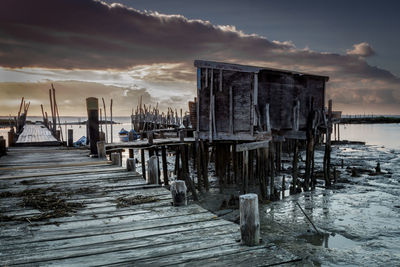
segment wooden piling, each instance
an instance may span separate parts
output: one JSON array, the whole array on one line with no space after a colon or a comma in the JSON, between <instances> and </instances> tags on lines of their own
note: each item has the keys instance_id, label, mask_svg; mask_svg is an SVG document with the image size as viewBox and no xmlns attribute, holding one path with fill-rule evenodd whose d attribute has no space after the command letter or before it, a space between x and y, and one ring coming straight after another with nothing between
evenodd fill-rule
<instances>
[{"instance_id":1,"label":"wooden piling","mask_svg":"<svg viewBox=\"0 0 400 267\"><path fill-rule=\"evenodd\" d=\"M90 97L86 99L88 118L88 124L90 144L90 148L91 154L97 154L97 143L99 140L99 122L98 103L98 99L93 97Z\"/></svg>"},{"instance_id":2,"label":"wooden piling","mask_svg":"<svg viewBox=\"0 0 400 267\"><path fill-rule=\"evenodd\" d=\"M331 122L332 114L332 100L329 100L328 109L328 121L326 127L326 140L324 158L323 163L323 167L325 183L325 187L330 187L331 183L330 178L330 164L331 144L331 136L332 126Z\"/></svg>"},{"instance_id":3,"label":"wooden piling","mask_svg":"<svg viewBox=\"0 0 400 267\"><path fill-rule=\"evenodd\" d=\"M201 162L202 176L204 184L206 191L209 191L208 169L209 157L208 153L209 153L208 143L207 143L202 140L200 141L201 157Z\"/></svg>"},{"instance_id":4,"label":"wooden piling","mask_svg":"<svg viewBox=\"0 0 400 267\"><path fill-rule=\"evenodd\" d=\"M257 194L247 194L239 196L240 202L240 222L241 240L242 244L249 246L254 246L259 244L260 240L260 226L259 215L258 202L258 198Z\"/></svg>"},{"instance_id":5,"label":"wooden piling","mask_svg":"<svg viewBox=\"0 0 400 267\"><path fill-rule=\"evenodd\" d=\"M159 182L159 175L158 164L158 160L157 156L154 155L150 157L148 163L148 171L147 180L146 180L148 184L158 184Z\"/></svg>"},{"instance_id":6,"label":"wooden piling","mask_svg":"<svg viewBox=\"0 0 400 267\"><path fill-rule=\"evenodd\" d=\"M113 152L112 154L111 152L111 157L112 165L122 166L121 155L121 154L117 152Z\"/></svg>"},{"instance_id":7,"label":"wooden piling","mask_svg":"<svg viewBox=\"0 0 400 267\"><path fill-rule=\"evenodd\" d=\"M0 157L6 155L6 141L1 135L0 138Z\"/></svg>"},{"instance_id":8,"label":"wooden piling","mask_svg":"<svg viewBox=\"0 0 400 267\"><path fill-rule=\"evenodd\" d=\"M172 195L173 205L176 206L186 206L187 204L187 188L185 183L186 182L181 180L177 180L173 182L172 182L170 190Z\"/></svg>"},{"instance_id":9,"label":"wooden piling","mask_svg":"<svg viewBox=\"0 0 400 267\"><path fill-rule=\"evenodd\" d=\"M275 147L273 142L271 142L271 148L269 152L270 152L269 163L270 169L269 167L270 177L270 196L270 200L275 200L276 197L275 192L275 166L274 162L275 162L274 156L275 158L274 147Z\"/></svg>"},{"instance_id":10,"label":"wooden piling","mask_svg":"<svg viewBox=\"0 0 400 267\"><path fill-rule=\"evenodd\" d=\"M193 182L190 177L189 172L187 168L188 165L187 162L188 157L185 145L180 145L181 157L182 168L182 172L183 180L185 180L187 185L192 193L194 200L197 201L198 199L197 193Z\"/></svg>"},{"instance_id":11,"label":"wooden piling","mask_svg":"<svg viewBox=\"0 0 400 267\"><path fill-rule=\"evenodd\" d=\"M14 145L15 141L15 133L13 127L8 133L8 146L11 147Z\"/></svg>"},{"instance_id":12,"label":"wooden piling","mask_svg":"<svg viewBox=\"0 0 400 267\"><path fill-rule=\"evenodd\" d=\"M139 150L141 151L141 161L142 175L144 179L145 181L146 179L146 168L145 163L146 165L145 160L145 150L143 149Z\"/></svg>"},{"instance_id":13,"label":"wooden piling","mask_svg":"<svg viewBox=\"0 0 400 267\"><path fill-rule=\"evenodd\" d=\"M135 172L136 170L136 166L135 162L136 163L134 158L127 158L126 163L126 165L127 171L131 171Z\"/></svg>"},{"instance_id":14,"label":"wooden piling","mask_svg":"<svg viewBox=\"0 0 400 267\"><path fill-rule=\"evenodd\" d=\"M97 144L97 148L98 154L97 152L98 158L106 158L106 153L105 142L103 141L98 141Z\"/></svg>"},{"instance_id":15,"label":"wooden piling","mask_svg":"<svg viewBox=\"0 0 400 267\"><path fill-rule=\"evenodd\" d=\"M247 150L243 151L243 177L242 179L243 183L242 188L242 192L243 194L247 194L249 189L248 188L249 170L249 152L250 151Z\"/></svg>"},{"instance_id":16,"label":"wooden piling","mask_svg":"<svg viewBox=\"0 0 400 267\"><path fill-rule=\"evenodd\" d=\"M60 132L61 134L60 130L56 130L55 138L59 141L61 140L60 137Z\"/></svg>"},{"instance_id":17,"label":"wooden piling","mask_svg":"<svg viewBox=\"0 0 400 267\"><path fill-rule=\"evenodd\" d=\"M294 140L293 152L292 171L292 194L297 193L297 186L298 168L298 139Z\"/></svg>"},{"instance_id":18,"label":"wooden piling","mask_svg":"<svg viewBox=\"0 0 400 267\"><path fill-rule=\"evenodd\" d=\"M167 158L166 153L166 146L162 146L161 148L162 160L163 178L164 182L164 186L168 186L169 182L168 175Z\"/></svg>"},{"instance_id":19,"label":"wooden piling","mask_svg":"<svg viewBox=\"0 0 400 267\"><path fill-rule=\"evenodd\" d=\"M68 147L72 147L73 145L73 129L68 129Z\"/></svg>"}]
</instances>

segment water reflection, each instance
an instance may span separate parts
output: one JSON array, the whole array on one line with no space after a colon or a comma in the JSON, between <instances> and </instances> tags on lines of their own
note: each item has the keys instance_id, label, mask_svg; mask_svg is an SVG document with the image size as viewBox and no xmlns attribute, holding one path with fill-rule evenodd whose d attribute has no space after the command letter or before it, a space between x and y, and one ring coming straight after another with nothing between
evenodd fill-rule
<instances>
[{"instance_id":1,"label":"water reflection","mask_svg":"<svg viewBox=\"0 0 400 267\"><path fill-rule=\"evenodd\" d=\"M387 148L396 149L400 149L400 124L348 124L346 125L340 125L340 138L343 140L359 141L363 141L370 145L374 145L383 146Z\"/></svg>"},{"instance_id":2,"label":"water reflection","mask_svg":"<svg viewBox=\"0 0 400 267\"><path fill-rule=\"evenodd\" d=\"M322 246L325 248L346 249L352 248L358 244L354 241L343 236L344 235L338 234L333 233L331 234L305 234L298 236L298 237L315 246Z\"/></svg>"}]
</instances>

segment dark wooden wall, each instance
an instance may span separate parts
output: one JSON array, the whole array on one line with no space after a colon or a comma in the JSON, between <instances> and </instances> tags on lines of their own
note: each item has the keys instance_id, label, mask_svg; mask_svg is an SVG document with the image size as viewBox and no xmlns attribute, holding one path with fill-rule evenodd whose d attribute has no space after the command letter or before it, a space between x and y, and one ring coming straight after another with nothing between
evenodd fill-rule
<instances>
[{"instance_id":1,"label":"dark wooden wall","mask_svg":"<svg viewBox=\"0 0 400 267\"><path fill-rule=\"evenodd\" d=\"M214 139L240 140L241 136L251 136L251 128L253 124L252 104L254 97L254 73L225 70L222 71L222 88L220 85L220 69L209 69L201 68L197 75L200 75L198 96L199 104L199 123L201 136L208 136L209 132L210 119L210 96L211 84L213 85L212 91L215 96L215 122L217 135ZM300 101L300 129L305 127L307 115L311 108L311 99L313 99L314 108L323 109L324 105L325 89L325 81L323 77L307 75L302 75L269 70L263 70L258 73L258 103L257 107L262 129L265 125L265 106L268 102L270 106L270 118L271 128L276 130L285 129L292 129L293 125L293 109L297 102ZM230 90L232 91L233 135L230 135ZM211 76L214 78L211 83Z\"/></svg>"},{"instance_id":2,"label":"dark wooden wall","mask_svg":"<svg viewBox=\"0 0 400 267\"><path fill-rule=\"evenodd\" d=\"M230 131L229 117L230 97L230 88L232 88L232 99L233 125L233 135L250 134L251 115L251 102L253 91L253 73L239 72L224 70L222 73L222 86L220 91L220 70L214 69L213 72L213 93L215 96L215 121L217 132L217 138L228 135ZM200 132L208 133L209 131L210 94L211 86L211 69L208 69L207 74L206 73L205 69L201 69L201 88L199 91L199 98L198 96L200 106L199 110ZM207 87L205 80L207 76Z\"/></svg>"}]
</instances>

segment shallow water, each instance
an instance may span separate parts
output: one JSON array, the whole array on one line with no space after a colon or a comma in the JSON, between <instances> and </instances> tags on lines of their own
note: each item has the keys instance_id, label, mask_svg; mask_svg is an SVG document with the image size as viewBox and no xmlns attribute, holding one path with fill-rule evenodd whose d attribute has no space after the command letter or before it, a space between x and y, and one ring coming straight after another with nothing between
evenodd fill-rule
<instances>
[{"instance_id":1,"label":"shallow water","mask_svg":"<svg viewBox=\"0 0 400 267\"><path fill-rule=\"evenodd\" d=\"M342 132L347 130L352 132L342 134L343 139L366 141L367 145L363 146L357 145L337 146L333 147L332 156L332 164L341 172L340 177L348 179L348 183L337 183L344 188L324 190L322 180L320 186L314 191L286 197L284 200L261 206L261 230L264 237L305 259L306 265L325 266L400 266L400 133L400 124L379 126L351 125ZM368 169L372 173L361 173L361 177L351 177L351 172L349 168L355 167ZM300 204L322 235L318 235L295 203ZM316 151L316 166L322 166L323 149ZM373 174L378 160L381 164L382 174ZM382 134L379 144L373 145L377 133ZM342 158L344 162L344 169L340 167Z\"/></svg>"}]
</instances>

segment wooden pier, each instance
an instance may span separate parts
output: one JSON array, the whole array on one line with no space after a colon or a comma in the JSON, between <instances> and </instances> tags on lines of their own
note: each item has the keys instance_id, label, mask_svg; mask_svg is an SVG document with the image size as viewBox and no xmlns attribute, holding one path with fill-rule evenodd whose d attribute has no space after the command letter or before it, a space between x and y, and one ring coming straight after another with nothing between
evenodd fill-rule
<instances>
[{"instance_id":1,"label":"wooden pier","mask_svg":"<svg viewBox=\"0 0 400 267\"><path fill-rule=\"evenodd\" d=\"M15 145L18 146L43 146L60 145L60 143L52 134L48 128L41 124L29 125L31 124L25 124L22 132L19 136L17 140Z\"/></svg>"},{"instance_id":2,"label":"wooden pier","mask_svg":"<svg viewBox=\"0 0 400 267\"><path fill-rule=\"evenodd\" d=\"M168 190L158 185L149 185L137 172L129 172L123 168L111 165L109 161L88 157L89 152L85 149L70 149L62 147L14 147L9 149L8 155L0 159L0 228L0 264L7 266L19 265L32 266L102 266L106 265L129 266L164 266L168 265L213 266L266 266L294 260L294 256L271 243L264 241L259 245L250 247L241 245L239 225L222 219L191 201L188 206L175 207L171 205L171 195Z\"/></svg>"}]
</instances>

